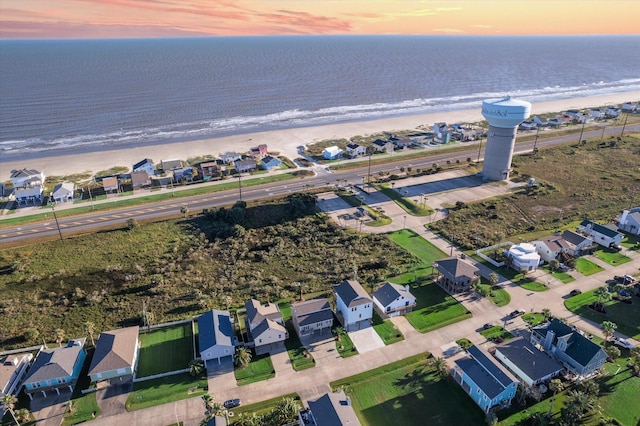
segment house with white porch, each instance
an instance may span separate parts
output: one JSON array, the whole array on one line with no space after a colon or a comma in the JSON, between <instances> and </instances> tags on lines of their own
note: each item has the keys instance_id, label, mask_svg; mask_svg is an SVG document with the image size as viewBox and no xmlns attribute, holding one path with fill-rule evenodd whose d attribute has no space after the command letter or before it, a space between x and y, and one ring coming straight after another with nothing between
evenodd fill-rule
<instances>
[{"instance_id":1,"label":"house with white porch","mask_svg":"<svg viewBox=\"0 0 640 426\"><path fill-rule=\"evenodd\" d=\"M588 236L596 243L607 248L613 245L619 245L624 237L624 235L618 232L616 225L607 226L599 224L589 220L583 220L578 226L578 231Z\"/></svg>"},{"instance_id":2,"label":"house with white porch","mask_svg":"<svg viewBox=\"0 0 640 426\"><path fill-rule=\"evenodd\" d=\"M347 332L363 329L372 325L373 302L358 281L354 280L346 280L341 283L333 286L336 304L336 315L339 319Z\"/></svg>"},{"instance_id":3,"label":"house with white porch","mask_svg":"<svg viewBox=\"0 0 640 426\"><path fill-rule=\"evenodd\" d=\"M16 353L0 356L0 397L4 395L18 395L22 381L26 373L30 363L33 358L33 353Z\"/></svg>"},{"instance_id":4,"label":"house with white porch","mask_svg":"<svg viewBox=\"0 0 640 426\"><path fill-rule=\"evenodd\" d=\"M605 113L604 109L600 108L591 108L588 113L588 117L589 116L596 120L600 120L605 118Z\"/></svg>"},{"instance_id":5,"label":"house with white porch","mask_svg":"<svg viewBox=\"0 0 640 426\"><path fill-rule=\"evenodd\" d=\"M13 194L18 205L32 204L36 205L43 202L43 190L45 179L44 173L34 169L26 169L12 170L10 176L14 189L14 193Z\"/></svg>"},{"instance_id":6,"label":"house with white porch","mask_svg":"<svg viewBox=\"0 0 640 426\"><path fill-rule=\"evenodd\" d=\"M434 264L438 272L438 276L436 277L436 281L443 289L452 294L464 292L470 290L473 283L480 279L479 274L479 269L468 261L455 257L451 257L437 260Z\"/></svg>"},{"instance_id":7,"label":"house with white porch","mask_svg":"<svg viewBox=\"0 0 640 426\"><path fill-rule=\"evenodd\" d=\"M333 314L328 299L324 298L312 299L294 303L291 303L292 321L297 333L300 338L313 334L320 334L330 332L333 322Z\"/></svg>"},{"instance_id":8,"label":"house with white porch","mask_svg":"<svg viewBox=\"0 0 640 426\"><path fill-rule=\"evenodd\" d=\"M411 293L408 285L404 286L387 282L386 282L372 294L375 305L380 311L384 315L391 317L403 315L411 311L416 305L416 298Z\"/></svg>"},{"instance_id":9,"label":"house with white porch","mask_svg":"<svg viewBox=\"0 0 640 426\"><path fill-rule=\"evenodd\" d=\"M245 319L248 336L253 343L256 354L259 355L284 348L284 341L289 337L284 322L282 315L276 303L261 304L258 300L251 299L245 303L246 315Z\"/></svg>"},{"instance_id":10,"label":"house with white porch","mask_svg":"<svg viewBox=\"0 0 640 426\"><path fill-rule=\"evenodd\" d=\"M366 155L366 148L356 143L350 143L346 145L346 151L347 155L351 158L355 158L359 156L362 156Z\"/></svg>"},{"instance_id":11,"label":"house with white porch","mask_svg":"<svg viewBox=\"0 0 640 426\"><path fill-rule=\"evenodd\" d=\"M62 203L66 202L73 201L74 197L75 185L73 182L63 182L56 185L52 191L51 196L56 203Z\"/></svg>"}]
</instances>

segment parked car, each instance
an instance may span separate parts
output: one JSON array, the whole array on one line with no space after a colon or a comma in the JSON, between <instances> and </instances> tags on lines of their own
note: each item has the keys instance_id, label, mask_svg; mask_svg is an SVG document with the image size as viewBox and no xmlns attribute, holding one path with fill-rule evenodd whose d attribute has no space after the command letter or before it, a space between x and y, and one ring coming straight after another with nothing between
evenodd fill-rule
<instances>
[{"instance_id":1,"label":"parked car","mask_svg":"<svg viewBox=\"0 0 640 426\"><path fill-rule=\"evenodd\" d=\"M226 409L229 409L237 407L241 405L241 400L236 398L237 399L231 399L224 402L223 405Z\"/></svg>"},{"instance_id":2,"label":"parked car","mask_svg":"<svg viewBox=\"0 0 640 426\"><path fill-rule=\"evenodd\" d=\"M521 316L525 314L527 312L523 309L518 309L514 311L509 315L513 318Z\"/></svg>"},{"instance_id":3,"label":"parked car","mask_svg":"<svg viewBox=\"0 0 640 426\"><path fill-rule=\"evenodd\" d=\"M628 349L632 349L633 347L633 345L627 340L623 338L621 338L615 337L612 341L612 343L618 346Z\"/></svg>"},{"instance_id":4,"label":"parked car","mask_svg":"<svg viewBox=\"0 0 640 426\"><path fill-rule=\"evenodd\" d=\"M582 291L578 289L575 289L573 290L569 293L570 297L576 296L577 295L582 294Z\"/></svg>"},{"instance_id":5,"label":"parked car","mask_svg":"<svg viewBox=\"0 0 640 426\"><path fill-rule=\"evenodd\" d=\"M632 275L616 276L618 275L614 276L614 279L617 283L625 285L629 285L634 283L635 279Z\"/></svg>"},{"instance_id":6,"label":"parked car","mask_svg":"<svg viewBox=\"0 0 640 426\"><path fill-rule=\"evenodd\" d=\"M485 324L484 323L483 329L486 329L484 330L491 328L495 326L495 324L490 322Z\"/></svg>"}]
</instances>

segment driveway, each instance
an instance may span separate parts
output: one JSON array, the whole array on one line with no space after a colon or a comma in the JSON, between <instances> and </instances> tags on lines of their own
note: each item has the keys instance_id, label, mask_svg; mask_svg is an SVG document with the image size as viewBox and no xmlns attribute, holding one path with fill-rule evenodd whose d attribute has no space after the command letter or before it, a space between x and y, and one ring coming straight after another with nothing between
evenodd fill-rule
<instances>
[{"instance_id":1,"label":"driveway","mask_svg":"<svg viewBox=\"0 0 640 426\"><path fill-rule=\"evenodd\" d=\"M306 349L312 354L317 366L330 364L341 358L337 351L335 338L329 330L328 330L323 333L306 336L301 339L301 342Z\"/></svg>"},{"instance_id":2,"label":"driveway","mask_svg":"<svg viewBox=\"0 0 640 426\"><path fill-rule=\"evenodd\" d=\"M372 351L376 349L386 346L373 327L368 327L363 329L347 333L349 336L360 354Z\"/></svg>"},{"instance_id":3,"label":"driveway","mask_svg":"<svg viewBox=\"0 0 640 426\"><path fill-rule=\"evenodd\" d=\"M234 366L232 357L224 357L219 365L210 366L207 370L208 386L211 393L211 389L220 390L233 390L238 387L236 381L234 373Z\"/></svg>"},{"instance_id":4,"label":"driveway","mask_svg":"<svg viewBox=\"0 0 640 426\"><path fill-rule=\"evenodd\" d=\"M69 401L73 393L67 388L62 388L60 391L60 395L56 395L55 391L48 391L46 397L43 397L41 393L37 392L33 394L33 399L30 403L30 410L37 420L38 425L49 426L59 426L61 423Z\"/></svg>"},{"instance_id":5,"label":"driveway","mask_svg":"<svg viewBox=\"0 0 640 426\"><path fill-rule=\"evenodd\" d=\"M125 410L125 406L128 396L132 389L133 382L131 375L128 378L121 381L117 379L113 379L113 384L104 387L96 391L96 399L101 411L101 416L111 416L120 413Z\"/></svg>"},{"instance_id":6,"label":"driveway","mask_svg":"<svg viewBox=\"0 0 640 426\"><path fill-rule=\"evenodd\" d=\"M285 348L282 348L277 350L270 353L270 357L276 373L276 377L281 377L284 375L291 374L295 372L293 369L291 361Z\"/></svg>"}]
</instances>

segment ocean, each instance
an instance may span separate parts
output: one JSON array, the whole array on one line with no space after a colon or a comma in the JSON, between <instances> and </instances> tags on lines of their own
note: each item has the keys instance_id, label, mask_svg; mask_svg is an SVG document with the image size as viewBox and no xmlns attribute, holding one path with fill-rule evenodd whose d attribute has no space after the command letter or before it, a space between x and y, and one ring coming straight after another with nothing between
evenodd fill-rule
<instances>
[{"instance_id":1,"label":"ocean","mask_svg":"<svg viewBox=\"0 0 640 426\"><path fill-rule=\"evenodd\" d=\"M234 37L104 40L0 40L0 154L4 159L137 146L277 129L480 107L482 99L507 95L534 102L640 90L640 36L271 36L267 37Z\"/></svg>"}]
</instances>

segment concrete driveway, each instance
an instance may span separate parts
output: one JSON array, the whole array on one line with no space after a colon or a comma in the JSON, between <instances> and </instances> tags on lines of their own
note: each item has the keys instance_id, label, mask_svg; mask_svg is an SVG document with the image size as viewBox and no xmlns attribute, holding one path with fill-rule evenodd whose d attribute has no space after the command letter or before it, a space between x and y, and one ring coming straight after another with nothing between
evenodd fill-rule
<instances>
[{"instance_id":1,"label":"concrete driveway","mask_svg":"<svg viewBox=\"0 0 640 426\"><path fill-rule=\"evenodd\" d=\"M351 332L347 332L349 336L360 354L372 351L376 349L386 346L373 327L368 327L363 329Z\"/></svg>"},{"instance_id":2,"label":"concrete driveway","mask_svg":"<svg viewBox=\"0 0 640 426\"><path fill-rule=\"evenodd\" d=\"M60 395L56 395L54 391L48 391L46 397L43 397L41 393L37 392L33 394L33 399L30 403L30 410L37 420L38 425L51 426L59 426L61 423L69 401L72 395L72 391L67 388L62 388L60 391Z\"/></svg>"},{"instance_id":3,"label":"concrete driveway","mask_svg":"<svg viewBox=\"0 0 640 426\"><path fill-rule=\"evenodd\" d=\"M310 352L316 362L316 366L331 364L341 358L337 351L335 338L328 329L325 333L313 334L301 338L301 342L306 349Z\"/></svg>"},{"instance_id":4,"label":"concrete driveway","mask_svg":"<svg viewBox=\"0 0 640 426\"><path fill-rule=\"evenodd\" d=\"M113 384L100 389L96 393L96 399L101 411L101 416L111 416L120 413L125 410L125 406L128 396L132 389L133 383L132 378L130 375L128 378L121 381L114 379Z\"/></svg>"}]
</instances>

